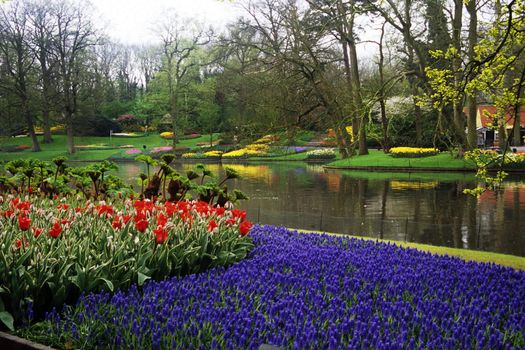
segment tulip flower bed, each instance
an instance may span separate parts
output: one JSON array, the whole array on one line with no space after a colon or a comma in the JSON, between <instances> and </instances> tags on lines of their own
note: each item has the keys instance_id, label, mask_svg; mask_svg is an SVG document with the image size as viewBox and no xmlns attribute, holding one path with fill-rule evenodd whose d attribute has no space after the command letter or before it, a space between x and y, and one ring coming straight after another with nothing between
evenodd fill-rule
<instances>
[{"instance_id":1,"label":"tulip flower bed","mask_svg":"<svg viewBox=\"0 0 525 350\"><path fill-rule=\"evenodd\" d=\"M116 200L112 202L90 202L78 196L54 200L33 196L22 199L10 195L5 197L0 196L0 311L0 321L13 330L13 317L16 325L24 322L24 310L32 309L30 317L39 318L52 307L75 302L81 293L123 290L134 284L142 285L148 279L161 280L169 276L179 276L203 271L208 268L228 265L245 257L253 245L247 235L252 225L245 217L245 212L237 209L229 210L219 207L213 207L204 202L189 201L158 203L147 200Z\"/></svg>"},{"instance_id":2,"label":"tulip flower bed","mask_svg":"<svg viewBox=\"0 0 525 350\"><path fill-rule=\"evenodd\" d=\"M59 347L110 348L135 349L149 348L156 349L258 349L261 344L270 344L289 349L412 349L417 348L440 349L448 348L479 349L525 348L525 272L488 264L483 264L401 248L392 244L314 234L302 234L282 228L258 225L249 233L256 245L247 258L227 268L220 267L202 273L160 281L148 281L141 289L133 287L124 292L83 295L76 307L48 313L46 321L24 331L22 335Z\"/></svg>"}]
</instances>

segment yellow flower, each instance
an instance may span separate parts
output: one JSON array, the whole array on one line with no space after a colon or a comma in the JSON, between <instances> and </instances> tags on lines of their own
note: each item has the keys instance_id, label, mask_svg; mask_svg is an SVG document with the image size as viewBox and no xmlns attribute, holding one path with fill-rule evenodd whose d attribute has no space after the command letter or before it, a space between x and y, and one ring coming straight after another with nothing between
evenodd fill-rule
<instances>
[{"instance_id":1,"label":"yellow flower","mask_svg":"<svg viewBox=\"0 0 525 350\"><path fill-rule=\"evenodd\" d=\"M221 157L223 153L222 151L214 150L206 152L203 154L208 157Z\"/></svg>"},{"instance_id":2,"label":"yellow flower","mask_svg":"<svg viewBox=\"0 0 525 350\"><path fill-rule=\"evenodd\" d=\"M440 152L439 151L438 149L430 148L425 148L403 147L395 147L390 149L390 152L393 156L398 157L421 157L434 155Z\"/></svg>"},{"instance_id":3,"label":"yellow flower","mask_svg":"<svg viewBox=\"0 0 525 350\"><path fill-rule=\"evenodd\" d=\"M172 139L174 137L174 133L170 131L165 131L167 132L163 132L159 135L163 138L166 139Z\"/></svg>"}]
</instances>

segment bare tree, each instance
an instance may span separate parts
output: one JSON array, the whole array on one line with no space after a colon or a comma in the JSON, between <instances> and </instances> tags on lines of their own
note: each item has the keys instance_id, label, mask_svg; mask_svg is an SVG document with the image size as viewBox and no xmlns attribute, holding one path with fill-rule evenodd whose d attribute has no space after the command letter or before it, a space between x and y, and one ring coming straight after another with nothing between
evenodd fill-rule
<instances>
[{"instance_id":1,"label":"bare tree","mask_svg":"<svg viewBox=\"0 0 525 350\"><path fill-rule=\"evenodd\" d=\"M34 57L30 49L29 44L28 19L26 10L22 1L14 1L0 7L0 50L3 62L2 67L9 79L0 84L1 88L11 90L18 98L20 105L21 112L25 120L28 131L32 141L32 150L36 152L41 150L34 128L34 119L30 106L30 87L32 84L31 72L34 67Z\"/></svg>"},{"instance_id":2,"label":"bare tree","mask_svg":"<svg viewBox=\"0 0 525 350\"><path fill-rule=\"evenodd\" d=\"M161 60L161 49L156 46L147 46L143 45L134 48L134 54L138 63L138 68L143 84L143 89L147 92L149 84L153 77L155 73L160 70Z\"/></svg>"},{"instance_id":3,"label":"bare tree","mask_svg":"<svg viewBox=\"0 0 525 350\"><path fill-rule=\"evenodd\" d=\"M184 80L192 67L198 66L199 62L194 55L200 47L210 42L211 38L211 32L207 32L201 27L193 23L188 20L184 20L174 15L166 17L168 18L161 24L159 34L162 43L163 61L161 69L166 75L170 100L173 135L173 149L176 148L179 117L178 100L181 89L185 83Z\"/></svg>"},{"instance_id":4,"label":"bare tree","mask_svg":"<svg viewBox=\"0 0 525 350\"><path fill-rule=\"evenodd\" d=\"M51 4L51 17L56 28L52 41L53 52L56 56L58 72L59 90L63 114L65 121L67 137L67 149L69 154L75 153L74 138L74 123L75 117L78 107L78 96L79 88L82 83L81 78L81 72L85 67L85 63L82 59L86 50L97 43L96 33L92 22L89 17L88 10L85 3L61 0Z\"/></svg>"},{"instance_id":5,"label":"bare tree","mask_svg":"<svg viewBox=\"0 0 525 350\"><path fill-rule=\"evenodd\" d=\"M53 67L55 63L51 54L52 46L52 37L55 30L55 26L50 15L50 10L44 1L27 1L28 7L27 11L31 29L31 44L35 57L39 64L40 72L42 125L44 134L43 143L52 143L52 138L50 129L51 127L50 115L52 104L53 94Z\"/></svg>"}]
</instances>

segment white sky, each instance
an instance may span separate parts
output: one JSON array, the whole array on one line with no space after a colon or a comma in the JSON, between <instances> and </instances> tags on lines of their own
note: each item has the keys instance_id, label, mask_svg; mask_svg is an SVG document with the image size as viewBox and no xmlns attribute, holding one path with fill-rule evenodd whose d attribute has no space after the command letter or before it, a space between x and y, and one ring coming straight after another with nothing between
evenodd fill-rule
<instances>
[{"instance_id":1,"label":"white sky","mask_svg":"<svg viewBox=\"0 0 525 350\"><path fill-rule=\"evenodd\" d=\"M95 9L95 19L105 27L105 32L112 38L127 44L137 44L157 41L154 32L155 25L167 11L173 11L181 17L192 17L205 24L220 28L237 17L240 11L230 0L90 0Z\"/></svg>"}]
</instances>

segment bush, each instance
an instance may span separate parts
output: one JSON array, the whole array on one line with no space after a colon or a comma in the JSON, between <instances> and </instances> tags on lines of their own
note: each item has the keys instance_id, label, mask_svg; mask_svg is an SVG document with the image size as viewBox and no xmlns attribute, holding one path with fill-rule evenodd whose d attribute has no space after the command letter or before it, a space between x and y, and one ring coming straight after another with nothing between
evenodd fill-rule
<instances>
[{"instance_id":1,"label":"bush","mask_svg":"<svg viewBox=\"0 0 525 350\"><path fill-rule=\"evenodd\" d=\"M393 157L404 158L415 158L431 156L438 154L439 150L432 148L424 148L402 147L394 147L390 149L390 153Z\"/></svg>"},{"instance_id":2,"label":"bush","mask_svg":"<svg viewBox=\"0 0 525 350\"><path fill-rule=\"evenodd\" d=\"M94 116L90 117L80 118L75 121L75 131L76 135L81 136L109 136L111 130L118 133L123 130L122 129L119 124L112 120L106 117L102 116Z\"/></svg>"},{"instance_id":3,"label":"bush","mask_svg":"<svg viewBox=\"0 0 525 350\"><path fill-rule=\"evenodd\" d=\"M51 127L50 130L52 134L64 134L65 132L65 125L59 124L61 125L56 125Z\"/></svg>"},{"instance_id":4,"label":"bush","mask_svg":"<svg viewBox=\"0 0 525 350\"><path fill-rule=\"evenodd\" d=\"M243 211L212 207L204 202L156 203L148 200L103 202L96 203L74 198L55 200L31 197L31 201L8 197L0 201L0 223L3 228L0 234L2 244L0 250L3 262L0 266L0 275L4 277L0 282L0 312L8 312L18 322L22 321L26 310L31 306L38 317L51 308L74 302L81 294L103 290L114 291L127 288L133 284L142 285L147 279L163 279L169 276L177 276L200 272L211 267L228 265L245 257L252 246L251 240L246 236L251 226ZM3 316L2 321L11 327Z\"/></svg>"},{"instance_id":5,"label":"bush","mask_svg":"<svg viewBox=\"0 0 525 350\"><path fill-rule=\"evenodd\" d=\"M204 159L209 158L203 153L197 153L191 152L189 153L183 153L181 156L182 158L187 159Z\"/></svg>"},{"instance_id":6,"label":"bush","mask_svg":"<svg viewBox=\"0 0 525 350\"><path fill-rule=\"evenodd\" d=\"M315 160L319 159L320 160L331 160L336 158L336 154L334 150L332 149L318 149L316 150L308 151L306 154L306 159L309 160Z\"/></svg>"}]
</instances>

